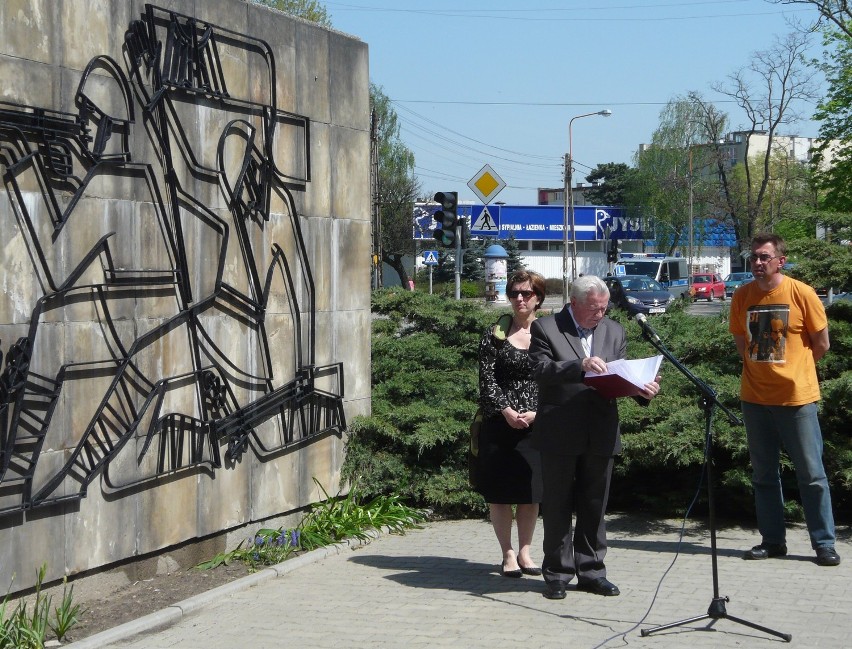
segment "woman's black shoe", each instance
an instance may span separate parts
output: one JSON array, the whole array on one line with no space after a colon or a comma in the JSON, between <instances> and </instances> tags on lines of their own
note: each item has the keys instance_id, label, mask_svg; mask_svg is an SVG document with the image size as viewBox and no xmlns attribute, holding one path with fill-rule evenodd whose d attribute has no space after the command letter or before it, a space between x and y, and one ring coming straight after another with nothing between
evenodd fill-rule
<instances>
[{"instance_id":1,"label":"woman's black shoe","mask_svg":"<svg viewBox=\"0 0 852 649\"><path fill-rule=\"evenodd\" d=\"M501 572L502 576L510 578L518 578L522 577L522 570L521 568L510 570L505 569L505 562L501 566Z\"/></svg>"},{"instance_id":2,"label":"woman's black shoe","mask_svg":"<svg viewBox=\"0 0 852 649\"><path fill-rule=\"evenodd\" d=\"M542 569L539 567L528 567L520 566L520 570L524 575L533 576L540 576L542 573Z\"/></svg>"}]
</instances>

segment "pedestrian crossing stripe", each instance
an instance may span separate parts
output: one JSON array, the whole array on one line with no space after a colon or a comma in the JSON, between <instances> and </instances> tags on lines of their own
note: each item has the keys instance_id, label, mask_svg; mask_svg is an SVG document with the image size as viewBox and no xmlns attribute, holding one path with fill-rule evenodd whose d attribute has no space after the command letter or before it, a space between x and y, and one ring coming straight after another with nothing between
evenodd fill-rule
<instances>
[{"instance_id":1,"label":"pedestrian crossing stripe","mask_svg":"<svg viewBox=\"0 0 852 649\"><path fill-rule=\"evenodd\" d=\"M487 206L483 206L482 211L471 227L470 230L489 231L497 231L497 226L488 209Z\"/></svg>"}]
</instances>

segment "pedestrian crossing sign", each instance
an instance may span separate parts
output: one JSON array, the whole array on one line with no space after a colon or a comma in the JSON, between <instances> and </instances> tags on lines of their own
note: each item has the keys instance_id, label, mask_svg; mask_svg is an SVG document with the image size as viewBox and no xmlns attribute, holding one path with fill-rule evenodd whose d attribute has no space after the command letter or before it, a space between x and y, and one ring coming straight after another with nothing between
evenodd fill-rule
<instances>
[{"instance_id":1,"label":"pedestrian crossing sign","mask_svg":"<svg viewBox=\"0 0 852 649\"><path fill-rule=\"evenodd\" d=\"M438 250L428 250L423 252L423 263L426 265L438 265Z\"/></svg>"},{"instance_id":2,"label":"pedestrian crossing sign","mask_svg":"<svg viewBox=\"0 0 852 649\"><path fill-rule=\"evenodd\" d=\"M491 235L496 235L498 231L498 226L495 220L489 211L487 206L483 206L481 211L474 221L470 228L471 232L476 234Z\"/></svg>"}]
</instances>

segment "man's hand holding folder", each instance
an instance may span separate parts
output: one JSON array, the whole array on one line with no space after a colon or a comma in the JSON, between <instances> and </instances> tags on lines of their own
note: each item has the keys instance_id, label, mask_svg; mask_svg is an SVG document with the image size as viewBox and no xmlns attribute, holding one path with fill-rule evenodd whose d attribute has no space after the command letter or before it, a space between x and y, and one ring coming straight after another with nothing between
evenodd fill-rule
<instances>
[{"instance_id":1,"label":"man's hand holding folder","mask_svg":"<svg viewBox=\"0 0 852 649\"><path fill-rule=\"evenodd\" d=\"M606 398L613 398L635 396L654 396L647 394L646 384L653 383L657 380L659 368L662 361L662 354L652 357L632 360L620 359L606 363L606 373L586 372L583 381L587 385L596 389Z\"/></svg>"}]
</instances>

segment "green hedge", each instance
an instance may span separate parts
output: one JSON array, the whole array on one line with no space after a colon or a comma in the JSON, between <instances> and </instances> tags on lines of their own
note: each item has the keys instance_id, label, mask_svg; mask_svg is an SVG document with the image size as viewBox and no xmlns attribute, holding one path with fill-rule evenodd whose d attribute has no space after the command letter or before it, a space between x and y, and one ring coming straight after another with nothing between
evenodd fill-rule
<instances>
[{"instance_id":1,"label":"green hedge","mask_svg":"<svg viewBox=\"0 0 852 649\"><path fill-rule=\"evenodd\" d=\"M389 288L373 294L372 415L353 420L344 463L344 481L357 477L365 495L397 493L411 502L447 516L477 515L485 510L485 503L467 484L466 448L469 422L477 406L477 349L481 333L503 311L472 302ZM644 509L666 515L680 515L694 496L703 465L705 421L698 390L674 367L664 362L661 394L645 409L628 399L620 400L624 451L617 461L611 497L612 509ZM852 306L840 302L829 308L832 349L819 365L822 390L821 421L825 442L825 461L838 519L852 519L852 444L848 430L852 400ZM740 365L727 324L727 305L717 316L692 316L679 309L653 319L653 324L674 356L716 391L720 402L737 415ZM753 519L748 454L743 427L730 425L725 414L715 408L712 426L714 443L717 510L721 516ZM628 330L628 358L657 353L642 337L636 324L615 313ZM784 475L790 517L800 518L794 475L788 463Z\"/></svg>"}]
</instances>

